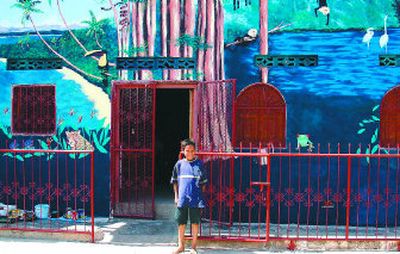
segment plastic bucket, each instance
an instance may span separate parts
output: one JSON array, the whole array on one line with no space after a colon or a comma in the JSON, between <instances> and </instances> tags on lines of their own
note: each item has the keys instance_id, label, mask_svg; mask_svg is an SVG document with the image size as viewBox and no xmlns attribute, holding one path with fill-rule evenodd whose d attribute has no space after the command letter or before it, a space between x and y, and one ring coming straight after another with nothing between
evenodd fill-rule
<instances>
[{"instance_id":1,"label":"plastic bucket","mask_svg":"<svg viewBox=\"0 0 400 254\"><path fill-rule=\"evenodd\" d=\"M37 204L39 205L35 205L35 216L40 219L47 219L49 216L49 208L50 208L48 204Z\"/></svg>"}]
</instances>

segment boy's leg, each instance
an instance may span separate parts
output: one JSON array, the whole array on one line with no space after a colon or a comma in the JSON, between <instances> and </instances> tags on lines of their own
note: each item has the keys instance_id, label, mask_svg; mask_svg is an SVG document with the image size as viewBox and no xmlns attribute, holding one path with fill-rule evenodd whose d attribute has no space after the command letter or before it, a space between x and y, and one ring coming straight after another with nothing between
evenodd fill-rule
<instances>
[{"instance_id":1,"label":"boy's leg","mask_svg":"<svg viewBox=\"0 0 400 254\"><path fill-rule=\"evenodd\" d=\"M193 236L191 247L192 245L192 249L197 250L197 242L199 230L199 224L191 224L192 234L192 238Z\"/></svg>"},{"instance_id":2,"label":"boy's leg","mask_svg":"<svg viewBox=\"0 0 400 254\"><path fill-rule=\"evenodd\" d=\"M182 225L178 225L178 245L177 252L175 253L183 252L185 249L185 239L184 241L185 227L187 225L183 224Z\"/></svg>"},{"instance_id":3,"label":"boy's leg","mask_svg":"<svg viewBox=\"0 0 400 254\"><path fill-rule=\"evenodd\" d=\"M189 215L190 219L192 234L192 243L191 245L193 250L197 251L197 242L199 230L200 218L200 209L198 208L191 208L190 211Z\"/></svg>"},{"instance_id":4,"label":"boy's leg","mask_svg":"<svg viewBox=\"0 0 400 254\"><path fill-rule=\"evenodd\" d=\"M178 226L178 248L172 253L177 254L183 252L185 249L185 239L184 241L185 227L187 222L188 216L188 208L177 208L176 211L175 218L177 222Z\"/></svg>"}]
</instances>

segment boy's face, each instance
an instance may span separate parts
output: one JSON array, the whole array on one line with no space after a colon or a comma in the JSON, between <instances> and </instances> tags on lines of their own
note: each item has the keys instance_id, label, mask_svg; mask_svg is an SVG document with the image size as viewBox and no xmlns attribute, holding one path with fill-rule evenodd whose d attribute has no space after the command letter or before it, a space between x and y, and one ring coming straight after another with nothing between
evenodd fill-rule
<instances>
[{"instance_id":1,"label":"boy's face","mask_svg":"<svg viewBox=\"0 0 400 254\"><path fill-rule=\"evenodd\" d=\"M183 151L186 158L186 159L190 161L194 159L195 157L195 149L193 145L189 145L185 146L185 147Z\"/></svg>"}]
</instances>

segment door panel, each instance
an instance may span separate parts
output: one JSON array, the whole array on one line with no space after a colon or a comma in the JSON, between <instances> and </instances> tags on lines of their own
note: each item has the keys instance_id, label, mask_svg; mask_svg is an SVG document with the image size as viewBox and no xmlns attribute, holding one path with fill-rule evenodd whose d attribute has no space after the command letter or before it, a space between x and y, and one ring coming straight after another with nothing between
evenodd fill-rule
<instances>
[{"instance_id":1,"label":"door panel","mask_svg":"<svg viewBox=\"0 0 400 254\"><path fill-rule=\"evenodd\" d=\"M112 155L111 178L112 212L113 216L117 216L147 218L154 218L155 214L154 203L154 148L155 100L156 92L155 85L149 84L141 84L125 82L114 82L113 97L112 122Z\"/></svg>"}]
</instances>

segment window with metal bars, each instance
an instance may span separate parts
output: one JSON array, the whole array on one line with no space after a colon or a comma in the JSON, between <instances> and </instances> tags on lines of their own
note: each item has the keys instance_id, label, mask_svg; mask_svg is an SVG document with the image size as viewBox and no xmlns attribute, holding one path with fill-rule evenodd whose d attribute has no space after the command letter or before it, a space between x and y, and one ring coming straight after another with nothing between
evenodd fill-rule
<instances>
[{"instance_id":1,"label":"window with metal bars","mask_svg":"<svg viewBox=\"0 0 400 254\"><path fill-rule=\"evenodd\" d=\"M56 114L55 85L49 85L14 85L12 89L12 131L13 135L53 135L56 130Z\"/></svg>"}]
</instances>

